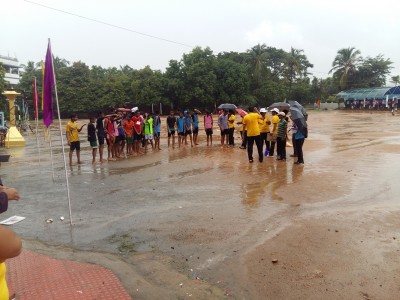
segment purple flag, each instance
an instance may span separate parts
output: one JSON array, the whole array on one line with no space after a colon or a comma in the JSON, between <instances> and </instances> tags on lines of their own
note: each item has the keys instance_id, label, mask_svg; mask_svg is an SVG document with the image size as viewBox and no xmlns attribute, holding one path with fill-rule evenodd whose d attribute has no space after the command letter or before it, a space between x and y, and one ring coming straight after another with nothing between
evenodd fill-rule
<instances>
[{"instance_id":1,"label":"purple flag","mask_svg":"<svg viewBox=\"0 0 400 300\"><path fill-rule=\"evenodd\" d=\"M55 84L55 81L53 67L53 62L51 50L50 40L49 40L45 63L44 79L43 96L43 121L45 126L48 128L53 121L53 92Z\"/></svg>"}]
</instances>

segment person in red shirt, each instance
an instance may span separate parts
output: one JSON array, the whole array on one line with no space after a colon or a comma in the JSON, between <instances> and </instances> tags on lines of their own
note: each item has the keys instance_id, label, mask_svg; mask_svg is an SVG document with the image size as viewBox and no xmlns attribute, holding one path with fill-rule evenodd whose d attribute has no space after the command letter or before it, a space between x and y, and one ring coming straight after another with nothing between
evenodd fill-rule
<instances>
[{"instance_id":1,"label":"person in red shirt","mask_svg":"<svg viewBox=\"0 0 400 300\"><path fill-rule=\"evenodd\" d=\"M125 121L123 123L123 127L126 137L127 148L126 148L128 157L129 156L132 155L133 151L133 136L134 126L134 122L130 116L127 113Z\"/></svg>"},{"instance_id":2,"label":"person in red shirt","mask_svg":"<svg viewBox=\"0 0 400 300\"><path fill-rule=\"evenodd\" d=\"M142 134L143 122L143 118L140 114L140 111L136 111L134 117L133 115L132 120L134 124L133 129L134 151L136 154L140 154L142 153L140 150L140 146L142 142Z\"/></svg>"}]
</instances>

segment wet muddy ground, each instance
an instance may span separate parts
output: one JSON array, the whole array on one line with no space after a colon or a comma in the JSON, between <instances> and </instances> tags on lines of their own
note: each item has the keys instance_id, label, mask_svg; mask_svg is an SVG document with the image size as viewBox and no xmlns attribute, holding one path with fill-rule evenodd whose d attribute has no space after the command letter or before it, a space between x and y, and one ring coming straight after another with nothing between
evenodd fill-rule
<instances>
[{"instance_id":1,"label":"wet muddy ground","mask_svg":"<svg viewBox=\"0 0 400 300\"><path fill-rule=\"evenodd\" d=\"M168 149L164 132L161 142L162 151L149 151L144 155L102 164L91 165L89 145L84 140L82 154L85 164L68 169L72 215L72 227L70 223L63 159L57 136L53 137L53 168L48 144L40 134L40 155L34 134L26 134L27 147L0 150L11 155L10 162L1 164L0 173L4 183L18 188L22 200L12 204L2 219L15 215L26 216L25 220L12 226L24 239L24 247L55 257L102 264L115 272L134 299L398 299L400 294L400 217L398 173L400 165L400 118L389 113L336 111L312 112L309 117L309 137L304 144L305 166L293 165L293 158L283 162L267 157L262 163L249 164L245 150L239 149L239 138L235 148L220 148L219 131L214 130L214 147L206 147L204 131L200 132L200 146ZM52 136L58 133L54 127ZM46 223L50 217L54 222Z\"/></svg>"}]
</instances>

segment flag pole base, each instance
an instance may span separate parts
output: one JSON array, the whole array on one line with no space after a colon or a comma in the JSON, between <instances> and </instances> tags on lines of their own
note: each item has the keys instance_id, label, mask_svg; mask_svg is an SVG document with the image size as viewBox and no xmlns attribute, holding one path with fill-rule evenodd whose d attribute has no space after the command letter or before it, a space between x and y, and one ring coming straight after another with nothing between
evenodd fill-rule
<instances>
[{"instance_id":1,"label":"flag pole base","mask_svg":"<svg viewBox=\"0 0 400 300\"><path fill-rule=\"evenodd\" d=\"M13 147L25 147L26 145L24 137L23 137L15 126L8 128L7 134L5 140L5 146L6 148Z\"/></svg>"}]
</instances>

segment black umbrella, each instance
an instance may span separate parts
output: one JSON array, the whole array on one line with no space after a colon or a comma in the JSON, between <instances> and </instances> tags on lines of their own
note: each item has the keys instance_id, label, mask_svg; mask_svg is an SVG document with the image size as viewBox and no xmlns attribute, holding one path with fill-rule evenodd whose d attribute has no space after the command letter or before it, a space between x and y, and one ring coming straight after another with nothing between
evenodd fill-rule
<instances>
[{"instance_id":1,"label":"black umbrella","mask_svg":"<svg viewBox=\"0 0 400 300\"><path fill-rule=\"evenodd\" d=\"M308 114L302 105L296 101L289 101L290 106L293 107L299 108L303 115L306 121L307 121L308 117Z\"/></svg>"},{"instance_id":2,"label":"black umbrella","mask_svg":"<svg viewBox=\"0 0 400 300\"><path fill-rule=\"evenodd\" d=\"M278 102L271 104L268 108L269 112L270 111L274 108L280 109L278 110L280 111L285 110L289 110L290 106L289 103L283 102Z\"/></svg>"},{"instance_id":3,"label":"black umbrella","mask_svg":"<svg viewBox=\"0 0 400 300\"><path fill-rule=\"evenodd\" d=\"M225 104L220 104L222 105L218 106L218 109L231 110L236 110L237 106L236 108L236 105L229 103L223 103Z\"/></svg>"},{"instance_id":4,"label":"black umbrella","mask_svg":"<svg viewBox=\"0 0 400 300\"><path fill-rule=\"evenodd\" d=\"M308 127L305 116L304 115L301 110L297 107L290 107L290 117L293 121L299 131L300 130L307 138L308 128Z\"/></svg>"}]
</instances>

